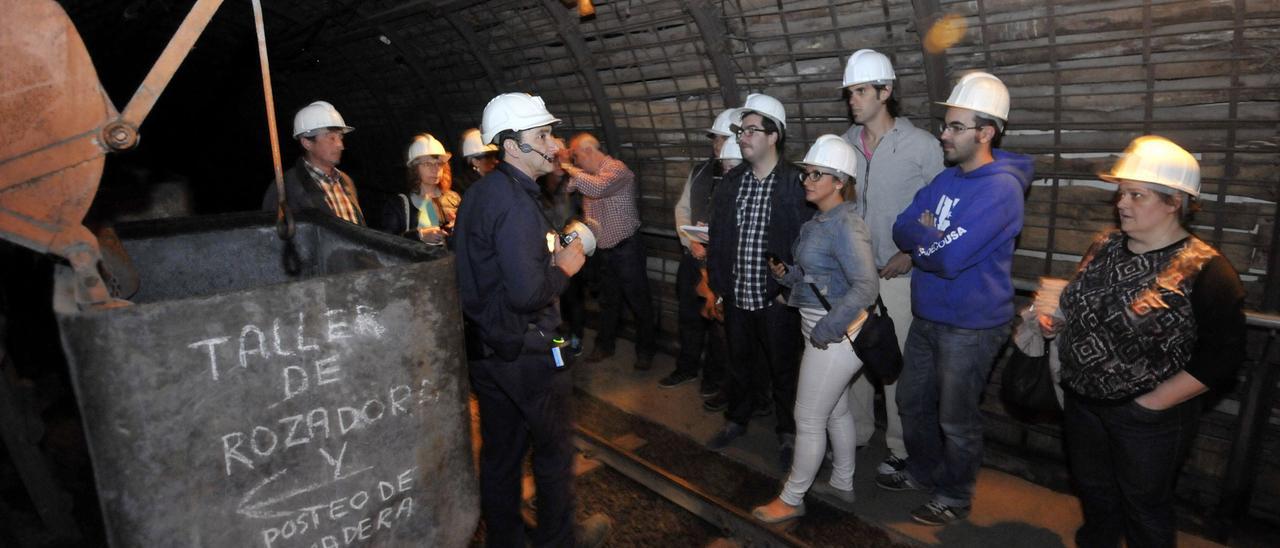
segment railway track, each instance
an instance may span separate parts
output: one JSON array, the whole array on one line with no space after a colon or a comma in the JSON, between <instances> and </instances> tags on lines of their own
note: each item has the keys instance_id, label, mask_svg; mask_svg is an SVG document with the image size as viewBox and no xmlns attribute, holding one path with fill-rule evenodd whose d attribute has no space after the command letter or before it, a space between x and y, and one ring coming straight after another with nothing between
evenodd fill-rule
<instances>
[{"instance_id":1,"label":"railway track","mask_svg":"<svg viewBox=\"0 0 1280 548\"><path fill-rule=\"evenodd\" d=\"M669 472L620 445L612 442L595 432L582 426L576 426L574 443L586 456L602 463L714 526L744 546L763 547L809 547L809 544L791 534L786 528L789 524L769 526L754 519L750 514L733 504L702 489L690 482Z\"/></svg>"}]
</instances>

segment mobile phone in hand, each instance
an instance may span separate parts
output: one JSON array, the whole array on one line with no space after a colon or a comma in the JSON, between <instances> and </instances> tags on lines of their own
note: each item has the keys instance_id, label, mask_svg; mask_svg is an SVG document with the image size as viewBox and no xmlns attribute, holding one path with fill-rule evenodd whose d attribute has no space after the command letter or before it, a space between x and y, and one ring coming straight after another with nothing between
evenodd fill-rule
<instances>
[{"instance_id":1,"label":"mobile phone in hand","mask_svg":"<svg viewBox=\"0 0 1280 548\"><path fill-rule=\"evenodd\" d=\"M774 253L770 252L765 252L764 256L766 260L770 265L777 264L782 264L784 267L784 271L788 269L785 264Z\"/></svg>"}]
</instances>

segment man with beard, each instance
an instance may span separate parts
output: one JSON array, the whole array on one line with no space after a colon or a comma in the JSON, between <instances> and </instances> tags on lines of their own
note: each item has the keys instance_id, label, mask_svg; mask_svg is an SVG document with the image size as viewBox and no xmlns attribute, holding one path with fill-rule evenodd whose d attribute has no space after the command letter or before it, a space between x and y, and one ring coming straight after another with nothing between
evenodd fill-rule
<instances>
[{"instance_id":1,"label":"man with beard","mask_svg":"<svg viewBox=\"0 0 1280 548\"><path fill-rule=\"evenodd\" d=\"M499 146L500 165L468 189L455 230L456 268L464 316L469 323L469 347L477 347L468 356L470 379L479 404L482 446L480 461L481 504L488 546L525 546L525 525L520 513L523 464L526 452L532 447L532 469L536 484L537 528L531 540L535 546L599 546L609 530L608 518L598 514L577 528L573 522L571 416L569 406L573 383L555 332L560 322L557 298L586 261L580 240L565 246L555 237L554 251L548 251L547 233L555 230L539 210L537 177L552 172L559 147L551 131L560 120L549 114L541 98L518 92L496 96L484 109L482 129L484 141Z\"/></svg>"},{"instance_id":2,"label":"man with beard","mask_svg":"<svg viewBox=\"0 0 1280 548\"><path fill-rule=\"evenodd\" d=\"M708 443L709 448L720 451L744 433L753 414L767 413L769 404L764 390L771 384L773 405L776 411L780 466L788 469L794 447L795 427L793 413L801 344L799 312L778 299L783 287L768 273L767 255L792 264L792 246L803 223L813 216L815 210L806 203L799 168L782 157L785 139L786 117L782 104L773 97L753 93L735 114L737 139L745 162L727 173L714 193L712 220L709 229L708 269L711 288L722 299L729 353L726 423Z\"/></svg>"},{"instance_id":3,"label":"man with beard","mask_svg":"<svg viewBox=\"0 0 1280 548\"><path fill-rule=\"evenodd\" d=\"M944 157L951 166L920 191L895 222L893 236L899 248L910 252L914 267L911 290L914 318L908 333L897 397L909 456L904 471L876 477L878 486L890 490L930 490L933 499L911 512L913 520L929 525L945 525L968 516L977 472L982 460L983 426L979 405L995 356L1009 335L1013 315L1012 256L1023 221L1023 196L1033 177L1033 159L994 148L1009 116L1009 94L997 77L981 72L964 75L944 104L949 107L940 131Z\"/></svg>"}]
</instances>

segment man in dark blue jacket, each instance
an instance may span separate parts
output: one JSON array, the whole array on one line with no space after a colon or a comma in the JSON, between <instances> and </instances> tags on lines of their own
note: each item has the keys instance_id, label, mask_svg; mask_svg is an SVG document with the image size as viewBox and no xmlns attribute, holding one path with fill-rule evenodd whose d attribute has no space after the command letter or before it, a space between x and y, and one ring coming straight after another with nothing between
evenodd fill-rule
<instances>
[{"instance_id":1,"label":"man in dark blue jacket","mask_svg":"<svg viewBox=\"0 0 1280 548\"><path fill-rule=\"evenodd\" d=\"M713 194L712 220L709 227L708 270L710 287L722 299L729 352L726 423L707 445L719 451L745 432L752 413L768 412L765 385L771 380L773 405L776 411L781 465L785 471L790 465L795 429L793 414L801 344L799 312L777 299L783 288L769 275L766 257L771 254L788 264L792 263L791 250L802 226L815 212L805 201L799 168L781 158L785 137L785 109L774 97L752 93L736 115L736 133L745 163L726 173Z\"/></svg>"},{"instance_id":2,"label":"man in dark blue jacket","mask_svg":"<svg viewBox=\"0 0 1280 548\"><path fill-rule=\"evenodd\" d=\"M897 395L908 457L905 470L877 477L877 484L888 490L931 490L934 499L911 512L914 520L929 525L944 525L969 515L976 475L982 459L983 427L979 404L996 355L1008 337L1013 313L1011 270L1015 241L1023 224L1023 196L1033 177L1032 158L993 148L1009 115L1009 95L1002 82L988 73L971 73L960 81L945 104L949 107L940 132L944 159L951 165L920 190L894 223L893 237L900 250L911 254L914 267L911 290L914 319L908 334Z\"/></svg>"},{"instance_id":3,"label":"man in dark blue jacket","mask_svg":"<svg viewBox=\"0 0 1280 548\"><path fill-rule=\"evenodd\" d=\"M470 379L479 403L481 426L481 503L488 546L523 546L527 540L520 510L522 465L526 451L532 446L532 461L537 490L537 529L532 539L535 546L599 545L609 530L607 517L593 516L580 531L573 525L572 472L573 451L569 437L571 382L555 331L559 321L557 298L586 260L580 240L565 247L556 239L555 252L548 251L548 233L558 229L549 225L539 208L536 178L554 170L558 145L550 130L558 121L546 109L540 98L518 92L495 96L485 108L482 124L484 141L499 146L500 166L468 188L455 230L456 268L464 315L471 325L469 365Z\"/></svg>"}]
</instances>

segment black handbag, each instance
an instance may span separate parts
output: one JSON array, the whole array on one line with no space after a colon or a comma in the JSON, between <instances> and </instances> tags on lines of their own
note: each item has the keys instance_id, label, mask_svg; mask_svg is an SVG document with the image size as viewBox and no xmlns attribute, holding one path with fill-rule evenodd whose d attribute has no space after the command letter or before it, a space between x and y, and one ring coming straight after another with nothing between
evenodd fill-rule
<instances>
[{"instance_id":1,"label":"black handbag","mask_svg":"<svg viewBox=\"0 0 1280 548\"><path fill-rule=\"evenodd\" d=\"M866 309L868 315L856 337L850 341L855 353L867 368L869 372L883 384L891 384L896 381L902 370L903 358L898 344L895 327L881 298L877 296L876 302ZM831 305L814 284L810 283L810 287L826 310L830 311Z\"/></svg>"},{"instance_id":2,"label":"black handbag","mask_svg":"<svg viewBox=\"0 0 1280 548\"><path fill-rule=\"evenodd\" d=\"M1014 345L1011 354L1002 373L1000 393L1007 410L1020 418L1035 420L1048 420L1061 416L1062 410L1056 395L1049 362L1049 349L1041 356L1030 356Z\"/></svg>"}]
</instances>

